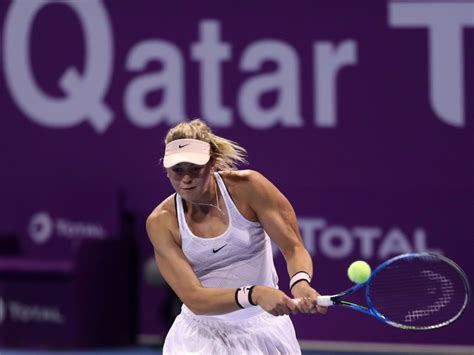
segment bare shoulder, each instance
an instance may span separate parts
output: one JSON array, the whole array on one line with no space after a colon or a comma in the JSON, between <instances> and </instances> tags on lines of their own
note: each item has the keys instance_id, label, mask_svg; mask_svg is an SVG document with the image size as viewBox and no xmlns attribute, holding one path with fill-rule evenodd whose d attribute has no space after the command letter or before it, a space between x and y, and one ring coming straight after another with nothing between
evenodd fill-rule
<instances>
[{"instance_id":1,"label":"bare shoulder","mask_svg":"<svg viewBox=\"0 0 474 355\"><path fill-rule=\"evenodd\" d=\"M230 171L222 172L221 175L229 191L235 200L243 204L254 204L251 202L260 199L267 199L272 194L272 190L275 188L269 180L263 175L257 171L253 170L240 170L236 171Z\"/></svg>"},{"instance_id":2,"label":"bare shoulder","mask_svg":"<svg viewBox=\"0 0 474 355\"><path fill-rule=\"evenodd\" d=\"M261 186L269 181L260 173L257 171L248 169L246 170L239 170L225 171L221 173L221 177L222 176L226 184L229 188L237 186L240 186L244 189L250 189Z\"/></svg>"},{"instance_id":3,"label":"bare shoulder","mask_svg":"<svg viewBox=\"0 0 474 355\"><path fill-rule=\"evenodd\" d=\"M146 221L146 227L148 235L155 248L160 241L168 236L176 238L178 227L176 216L176 212L174 198L174 194L166 198L163 202L162 202L151 212Z\"/></svg>"}]
</instances>

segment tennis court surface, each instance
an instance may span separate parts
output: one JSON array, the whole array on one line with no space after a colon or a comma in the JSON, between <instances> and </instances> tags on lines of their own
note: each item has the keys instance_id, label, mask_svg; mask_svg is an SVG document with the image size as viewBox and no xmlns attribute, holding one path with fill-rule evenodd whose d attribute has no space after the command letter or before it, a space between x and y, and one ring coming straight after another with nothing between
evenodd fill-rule
<instances>
[{"instance_id":1,"label":"tennis court surface","mask_svg":"<svg viewBox=\"0 0 474 355\"><path fill-rule=\"evenodd\" d=\"M302 355L402 355L474 355L474 347L468 346L453 346L398 344L395 345L391 344L336 342L301 342ZM48 351L28 350L8 349L0 350L0 355L103 355L107 354L114 355L140 355L147 354L162 355L162 348L149 346L137 346L124 348L75 351ZM234 354L237 355L246 355L244 354Z\"/></svg>"}]
</instances>

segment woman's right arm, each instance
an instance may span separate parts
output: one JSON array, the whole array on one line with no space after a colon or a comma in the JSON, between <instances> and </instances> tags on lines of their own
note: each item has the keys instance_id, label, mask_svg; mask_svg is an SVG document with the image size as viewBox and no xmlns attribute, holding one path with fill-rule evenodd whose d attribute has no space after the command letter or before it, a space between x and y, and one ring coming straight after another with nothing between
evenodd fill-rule
<instances>
[{"instance_id":1,"label":"woman's right arm","mask_svg":"<svg viewBox=\"0 0 474 355\"><path fill-rule=\"evenodd\" d=\"M159 207L148 217L146 224L147 232L154 249L155 258L160 271L166 281L186 306L194 313L200 315L211 315L228 313L240 309L235 300L235 288L206 288L202 286L177 241L173 236L173 229L176 230L176 218L173 212ZM253 300L270 313L275 315L282 314L288 314L296 308L289 298L281 291L266 287L263 300Z\"/></svg>"}]
</instances>

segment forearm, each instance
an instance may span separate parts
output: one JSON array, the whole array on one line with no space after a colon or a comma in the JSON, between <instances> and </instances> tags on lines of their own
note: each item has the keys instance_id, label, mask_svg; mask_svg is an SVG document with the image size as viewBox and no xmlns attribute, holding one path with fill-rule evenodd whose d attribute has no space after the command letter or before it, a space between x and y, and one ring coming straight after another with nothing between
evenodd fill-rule
<instances>
[{"instance_id":1,"label":"forearm","mask_svg":"<svg viewBox=\"0 0 474 355\"><path fill-rule=\"evenodd\" d=\"M212 315L228 313L242 308L253 307L257 305L271 314L276 316L290 313L296 310L296 306L287 295L275 288L259 285L255 285L250 293L248 289L244 292L239 290L236 303L236 289L208 288L202 288L198 290L190 297L188 296L185 303L195 314L202 315Z\"/></svg>"},{"instance_id":2,"label":"forearm","mask_svg":"<svg viewBox=\"0 0 474 355\"><path fill-rule=\"evenodd\" d=\"M287 264L287 269L290 277L298 272L303 271L307 273L312 277L313 273L313 266L312 259L305 247L301 245L302 246L294 246L291 250L286 252L284 256Z\"/></svg>"},{"instance_id":3,"label":"forearm","mask_svg":"<svg viewBox=\"0 0 474 355\"><path fill-rule=\"evenodd\" d=\"M299 245L294 247L289 251L285 252L285 258L286 260L288 273L290 278L299 272L304 272L308 274L312 279L313 275L313 266L312 259L310 255L303 245ZM300 290L306 286L310 284L305 281L300 281L291 289L291 293L296 297L300 296Z\"/></svg>"},{"instance_id":4,"label":"forearm","mask_svg":"<svg viewBox=\"0 0 474 355\"><path fill-rule=\"evenodd\" d=\"M235 300L236 289L232 288L207 288L201 287L195 290L194 290L187 295L183 297L182 302L194 313L200 315L215 315L228 313L240 309Z\"/></svg>"}]
</instances>

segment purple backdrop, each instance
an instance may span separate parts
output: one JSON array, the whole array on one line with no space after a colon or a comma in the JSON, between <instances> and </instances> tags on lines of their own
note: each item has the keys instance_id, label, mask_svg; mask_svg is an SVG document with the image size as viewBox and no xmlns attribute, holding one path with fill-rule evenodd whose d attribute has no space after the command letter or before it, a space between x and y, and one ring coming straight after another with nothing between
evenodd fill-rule
<instances>
[{"instance_id":1,"label":"purple backdrop","mask_svg":"<svg viewBox=\"0 0 474 355\"><path fill-rule=\"evenodd\" d=\"M294 2L277 1L230 5L219 2L137 2L115 1L1 1L0 6L2 42L0 160L2 165L0 191L0 231L20 231L15 221L29 220L44 196L91 189L124 190L128 208L141 218L172 191L158 162L163 150L162 139L168 128L181 120L201 116L220 134L241 143L249 152L250 168L261 171L287 195L298 214L303 237L314 258L315 268L314 285L325 294L350 286L344 271L353 259L365 258L374 266L390 256L409 251L436 250L455 260L473 280L474 170L472 156L474 149L474 2L387 1L373 0L363 2L318 0ZM293 317L300 339L393 342L474 344L470 329L474 316L472 307L458 323L439 331L420 333L398 331L360 314L333 309L326 317L298 316ZM141 285L138 334L158 334L167 331L157 312L162 291ZM62 217L79 218L86 206L105 203L86 194L71 203ZM136 234L141 264L153 253L141 223ZM287 290L288 279L282 257L276 254L282 289ZM107 223L108 217L100 214L89 223ZM55 205L37 208L55 210Z\"/></svg>"}]
</instances>

